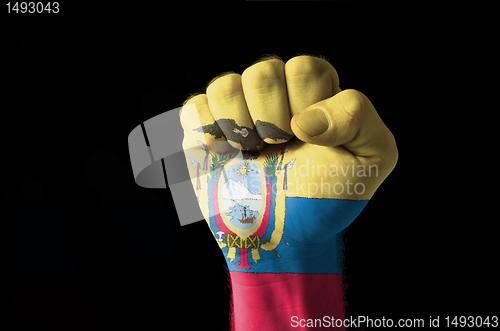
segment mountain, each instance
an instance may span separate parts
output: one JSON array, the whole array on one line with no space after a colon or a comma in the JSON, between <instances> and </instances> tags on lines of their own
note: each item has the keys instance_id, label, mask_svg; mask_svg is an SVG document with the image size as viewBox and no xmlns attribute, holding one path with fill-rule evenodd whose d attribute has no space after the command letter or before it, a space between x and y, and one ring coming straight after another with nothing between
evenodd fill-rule
<instances>
[{"instance_id":1,"label":"mountain","mask_svg":"<svg viewBox=\"0 0 500 331\"><path fill-rule=\"evenodd\" d=\"M250 192L244 184L239 181L236 181L230 178L224 185L223 190L223 199L240 200L247 199L258 200L262 199L261 194L254 194Z\"/></svg>"}]
</instances>

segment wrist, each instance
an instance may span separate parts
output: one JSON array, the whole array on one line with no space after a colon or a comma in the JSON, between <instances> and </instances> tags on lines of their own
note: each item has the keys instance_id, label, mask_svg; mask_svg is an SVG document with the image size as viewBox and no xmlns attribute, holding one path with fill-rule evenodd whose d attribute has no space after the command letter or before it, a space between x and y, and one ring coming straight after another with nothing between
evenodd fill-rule
<instances>
[{"instance_id":1,"label":"wrist","mask_svg":"<svg viewBox=\"0 0 500 331\"><path fill-rule=\"evenodd\" d=\"M283 330L298 327L297 320L323 320L325 316L340 319L345 319L344 280L344 275L334 274L260 273L230 272L232 287L232 298L233 304L232 319L234 331L247 330ZM321 323L317 323L316 327L321 328ZM306 329L314 330L314 326Z\"/></svg>"}]
</instances>

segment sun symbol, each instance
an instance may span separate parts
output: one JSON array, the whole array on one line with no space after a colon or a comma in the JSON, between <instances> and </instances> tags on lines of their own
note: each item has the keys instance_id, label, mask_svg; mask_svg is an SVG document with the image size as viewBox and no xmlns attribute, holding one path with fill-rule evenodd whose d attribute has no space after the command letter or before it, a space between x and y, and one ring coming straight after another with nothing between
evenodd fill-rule
<instances>
[{"instance_id":1,"label":"sun symbol","mask_svg":"<svg viewBox=\"0 0 500 331\"><path fill-rule=\"evenodd\" d=\"M244 163L246 164L240 166L237 170L239 177L243 179L247 176L249 168L248 164Z\"/></svg>"}]
</instances>

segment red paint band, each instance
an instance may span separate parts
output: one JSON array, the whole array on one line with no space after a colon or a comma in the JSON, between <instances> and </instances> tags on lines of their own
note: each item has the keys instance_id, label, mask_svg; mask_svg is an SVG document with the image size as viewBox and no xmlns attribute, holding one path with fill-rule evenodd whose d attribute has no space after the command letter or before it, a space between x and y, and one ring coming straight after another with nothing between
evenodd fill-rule
<instances>
[{"instance_id":1,"label":"red paint band","mask_svg":"<svg viewBox=\"0 0 500 331\"><path fill-rule=\"evenodd\" d=\"M322 319L326 316L332 316L336 319L345 319L344 280L345 275L327 274L283 274L261 273L230 272L232 287L232 319L234 331L269 330L288 330L292 329L305 330L324 330L322 326L315 327L292 327L292 317L296 316L295 320L300 319ZM341 327L335 330L347 330Z\"/></svg>"}]
</instances>

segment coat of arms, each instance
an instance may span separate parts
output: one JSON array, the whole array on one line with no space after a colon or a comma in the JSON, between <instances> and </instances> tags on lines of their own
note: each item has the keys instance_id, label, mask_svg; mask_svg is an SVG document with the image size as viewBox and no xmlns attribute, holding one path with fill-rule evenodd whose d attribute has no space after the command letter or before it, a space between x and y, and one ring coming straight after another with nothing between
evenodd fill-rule
<instances>
[{"instance_id":1,"label":"coat of arms","mask_svg":"<svg viewBox=\"0 0 500 331\"><path fill-rule=\"evenodd\" d=\"M205 215L209 215L208 223L219 245L231 263L238 263L235 268L250 269L255 266L260 258L259 250L272 251L280 258L276 248L282 239L287 244L283 236L285 209L285 197L287 170L291 169L295 159L283 165L284 154L290 149L287 144L277 153L267 153L264 162L260 163L249 155L245 156L240 153L238 157L233 158L227 153L212 155L210 168L206 157L203 163L207 166L201 168L200 163L191 157L191 165L197 170L196 189L199 203ZM207 168L206 176L200 177L200 172ZM201 148L209 154L208 148L199 143ZM199 192L206 192L206 195Z\"/></svg>"}]
</instances>

